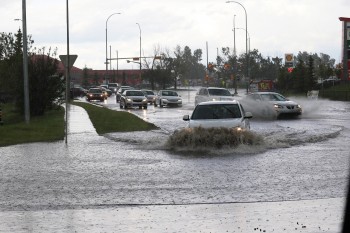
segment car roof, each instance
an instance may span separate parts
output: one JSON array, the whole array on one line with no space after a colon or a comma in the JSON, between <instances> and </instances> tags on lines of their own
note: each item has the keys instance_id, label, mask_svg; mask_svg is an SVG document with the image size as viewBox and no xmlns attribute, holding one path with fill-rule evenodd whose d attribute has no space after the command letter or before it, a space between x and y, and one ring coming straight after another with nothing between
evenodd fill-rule
<instances>
[{"instance_id":1,"label":"car roof","mask_svg":"<svg viewBox=\"0 0 350 233\"><path fill-rule=\"evenodd\" d=\"M138 92L142 92L143 94L143 91L136 89L127 89L123 91L128 92L130 91L135 92L135 91Z\"/></svg>"},{"instance_id":2,"label":"car roof","mask_svg":"<svg viewBox=\"0 0 350 233\"><path fill-rule=\"evenodd\" d=\"M282 95L280 93L274 92L253 92L249 94L279 94Z\"/></svg>"},{"instance_id":3,"label":"car roof","mask_svg":"<svg viewBox=\"0 0 350 233\"><path fill-rule=\"evenodd\" d=\"M228 104L238 104L240 103L236 100L232 100L230 101L208 101L199 103L198 105L213 105Z\"/></svg>"},{"instance_id":4,"label":"car roof","mask_svg":"<svg viewBox=\"0 0 350 233\"><path fill-rule=\"evenodd\" d=\"M227 90L227 88L213 87L205 87L208 89L223 89Z\"/></svg>"}]
</instances>

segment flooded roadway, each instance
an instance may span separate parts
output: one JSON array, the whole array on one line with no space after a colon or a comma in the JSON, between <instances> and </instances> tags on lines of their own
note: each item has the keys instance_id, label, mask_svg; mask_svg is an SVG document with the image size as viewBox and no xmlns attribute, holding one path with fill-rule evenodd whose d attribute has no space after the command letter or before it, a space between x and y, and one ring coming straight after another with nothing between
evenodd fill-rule
<instances>
[{"instance_id":1,"label":"flooded roadway","mask_svg":"<svg viewBox=\"0 0 350 233\"><path fill-rule=\"evenodd\" d=\"M264 136L265 144L255 147L242 146L234 149L207 149L201 153L169 151L165 144L167 138L173 131L187 125L181 118L193 110L193 92L183 91L181 95L185 104L180 108L158 108L150 107L146 110L133 109L127 110L159 126L160 130L150 132L114 133L102 137L90 132L70 136L70 145L66 147L60 143L40 143L0 148L1 161L0 232L45 232L49 231L66 232L227 232L253 232L257 229L268 232L294 231L307 232L339 232L341 222L349 172L350 103L324 100L312 101L297 99L303 105L304 113L300 119L272 121L253 119L250 125L253 131ZM111 97L105 104L110 108L120 110Z\"/></svg>"}]
</instances>

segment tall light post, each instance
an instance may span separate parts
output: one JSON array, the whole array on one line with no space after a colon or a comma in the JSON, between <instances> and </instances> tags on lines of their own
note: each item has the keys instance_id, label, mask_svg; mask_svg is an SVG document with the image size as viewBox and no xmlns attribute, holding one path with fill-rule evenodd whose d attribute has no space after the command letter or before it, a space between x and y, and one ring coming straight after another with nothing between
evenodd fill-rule
<instances>
[{"instance_id":1,"label":"tall light post","mask_svg":"<svg viewBox=\"0 0 350 233\"><path fill-rule=\"evenodd\" d=\"M28 124L30 120L30 114L29 97L29 93L28 74L28 67L27 40L27 33L26 14L26 0L22 0L22 16L23 44L23 64L24 84L24 106L25 122Z\"/></svg>"},{"instance_id":2,"label":"tall light post","mask_svg":"<svg viewBox=\"0 0 350 233\"><path fill-rule=\"evenodd\" d=\"M105 53L106 57L105 64L106 64L106 68L105 81L107 85L107 80L108 64L108 49L107 40L108 34L107 29L108 21L112 16L118 14L122 14L120 13L115 13L111 14L106 20L105 31L105 39L106 39L105 43L106 55Z\"/></svg>"},{"instance_id":3,"label":"tall light post","mask_svg":"<svg viewBox=\"0 0 350 233\"><path fill-rule=\"evenodd\" d=\"M139 70L140 68L139 78L142 86L142 76L141 71L142 73L141 58L141 28L139 23L135 23L138 25L140 34L140 43L139 41L140 45L139 58Z\"/></svg>"},{"instance_id":4,"label":"tall light post","mask_svg":"<svg viewBox=\"0 0 350 233\"><path fill-rule=\"evenodd\" d=\"M234 57L236 57L236 44L235 29L236 29L235 26L235 19L236 15L234 15L233 22L233 26L234 40L234 49L233 54L234 52Z\"/></svg>"},{"instance_id":5,"label":"tall light post","mask_svg":"<svg viewBox=\"0 0 350 233\"><path fill-rule=\"evenodd\" d=\"M248 45L247 40L248 42L248 36L247 21L247 13L245 7L240 3L236 1L226 1L226 3L234 3L238 4L244 9L245 13L245 22L246 26L245 24L246 28L245 26L246 30L246 51L247 67L247 72L246 70L247 77L249 76L249 72L248 61L249 61L248 54Z\"/></svg>"}]
</instances>

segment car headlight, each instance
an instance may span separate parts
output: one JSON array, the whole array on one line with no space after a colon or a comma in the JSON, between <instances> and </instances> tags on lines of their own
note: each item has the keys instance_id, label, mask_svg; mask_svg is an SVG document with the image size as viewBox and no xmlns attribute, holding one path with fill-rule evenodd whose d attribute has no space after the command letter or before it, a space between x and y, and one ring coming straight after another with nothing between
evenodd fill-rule
<instances>
[{"instance_id":1,"label":"car headlight","mask_svg":"<svg viewBox=\"0 0 350 233\"><path fill-rule=\"evenodd\" d=\"M132 99L128 98L127 97L126 101L131 102L132 102Z\"/></svg>"},{"instance_id":2,"label":"car headlight","mask_svg":"<svg viewBox=\"0 0 350 233\"><path fill-rule=\"evenodd\" d=\"M301 105L296 105L298 106L296 107L301 109Z\"/></svg>"},{"instance_id":3,"label":"car headlight","mask_svg":"<svg viewBox=\"0 0 350 233\"><path fill-rule=\"evenodd\" d=\"M147 102L148 101L146 97L145 99L142 100L142 102Z\"/></svg>"},{"instance_id":4,"label":"car headlight","mask_svg":"<svg viewBox=\"0 0 350 233\"><path fill-rule=\"evenodd\" d=\"M283 106L278 104L274 104L274 108L282 109L283 107Z\"/></svg>"}]
</instances>

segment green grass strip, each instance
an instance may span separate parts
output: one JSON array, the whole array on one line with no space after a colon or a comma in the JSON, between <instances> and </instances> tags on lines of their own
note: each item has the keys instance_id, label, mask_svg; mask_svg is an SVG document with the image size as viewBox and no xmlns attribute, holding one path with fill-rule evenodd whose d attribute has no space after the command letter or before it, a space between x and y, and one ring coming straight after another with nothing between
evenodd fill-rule
<instances>
[{"instance_id":1,"label":"green grass strip","mask_svg":"<svg viewBox=\"0 0 350 233\"><path fill-rule=\"evenodd\" d=\"M122 111L117 111L106 108L107 107L98 106L88 103L74 101L73 104L84 108L87 112L93 125L95 128L98 134L102 134L114 132L119 132L142 131L146 131L150 130L159 129L154 124L147 122L136 116L128 112Z\"/></svg>"},{"instance_id":2,"label":"green grass strip","mask_svg":"<svg viewBox=\"0 0 350 233\"><path fill-rule=\"evenodd\" d=\"M13 111L13 105L7 104L2 106L2 115L3 125L0 125L0 146L4 146L27 143L36 142L47 142L60 140L64 139L64 109L65 108L61 107L57 110L52 110L47 112L42 116L35 117L31 117L29 123L25 123L23 118L20 114Z\"/></svg>"}]
</instances>

